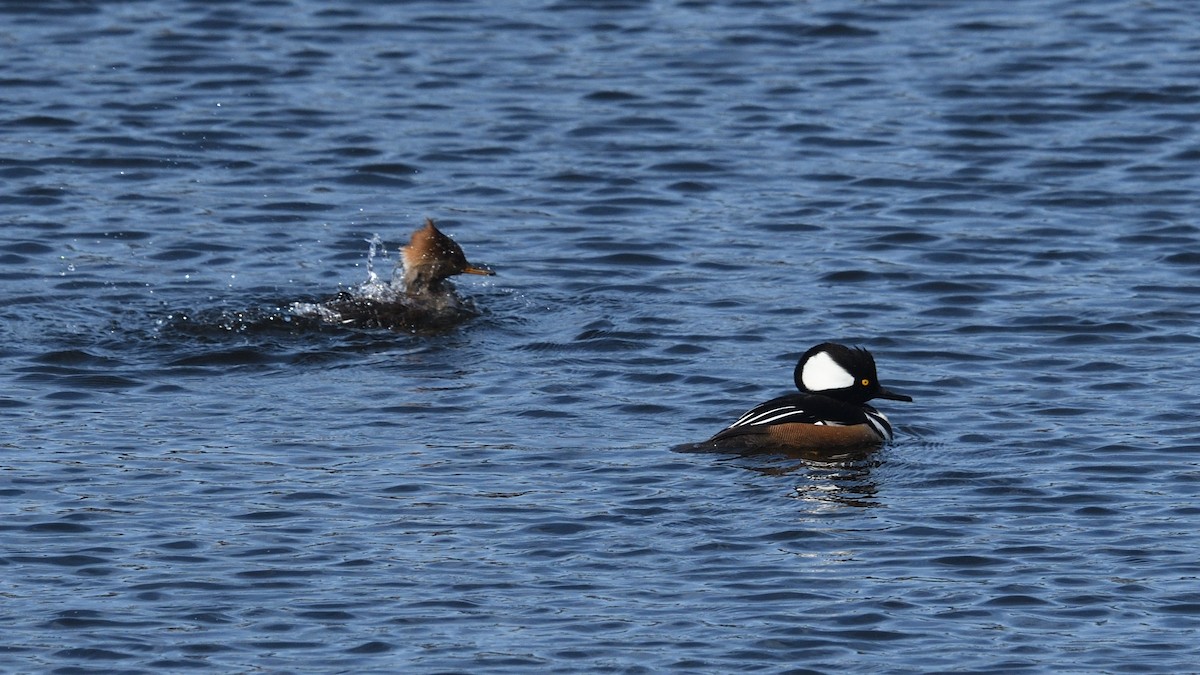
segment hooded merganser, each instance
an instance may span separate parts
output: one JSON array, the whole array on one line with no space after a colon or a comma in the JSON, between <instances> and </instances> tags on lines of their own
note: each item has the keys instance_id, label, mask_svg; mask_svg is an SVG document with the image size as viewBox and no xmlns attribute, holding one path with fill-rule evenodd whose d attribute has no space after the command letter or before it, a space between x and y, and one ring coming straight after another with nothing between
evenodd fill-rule
<instances>
[{"instance_id":1,"label":"hooded merganser","mask_svg":"<svg viewBox=\"0 0 1200 675\"><path fill-rule=\"evenodd\" d=\"M794 372L794 381L800 392L772 399L748 411L732 424L709 439L709 443L723 444L733 442L740 444L798 449L834 449L877 445L893 438L892 428L885 415L866 403L873 398L912 402L912 397L887 390L878 382L874 359L867 350L827 342L812 347L799 359Z\"/></svg>"},{"instance_id":2,"label":"hooded merganser","mask_svg":"<svg viewBox=\"0 0 1200 675\"><path fill-rule=\"evenodd\" d=\"M342 291L322 305L321 316L328 322L360 328L384 328L415 331L438 330L449 328L476 314L471 304L459 298L448 278L460 274L495 275L495 271L469 263L460 246L436 227L433 220L427 218L423 227L413 233L408 244L401 249L401 262L403 267L402 288L400 292L388 286L383 293L362 294Z\"/></svg>"},{"instance_id":3,"label":"hooded merganser","mask_svg":"<svg viewBox=\"0 0 1200 675\"><path fill-rule=\"evenodd\" d=\"M446 281L451 275L470 274L490 276L496 274L491 269L475 266L468 262L460 245L437 229L432 219L426 218L424 227L415 231L411 236L409 244L401 248L401 258L404 269L403 282L406 294L411 297L443 295L454 290Z\"/></svg>"}]
</instances>

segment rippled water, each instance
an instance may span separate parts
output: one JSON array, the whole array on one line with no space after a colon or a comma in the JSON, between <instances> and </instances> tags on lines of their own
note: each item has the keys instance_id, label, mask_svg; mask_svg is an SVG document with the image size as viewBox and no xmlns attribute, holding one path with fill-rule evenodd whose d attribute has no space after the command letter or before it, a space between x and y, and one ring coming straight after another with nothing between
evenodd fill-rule
<instances>
[{"instance_id":1,"label":"rippled water","mask_svg":"<svg viewBox=\"0 0 1200 675\"><path fill-rule=\"evenodd\" d=\"M0 2L0 324L3 524L0 665L7 672L789 671L794 672L1187 672L1200 658L1197 399L1200 239L1197 221L1200 23L1170 3L750 1L348 2L28 2ZM885 384L915 396L915 403L881 402L898 430L897 442L863 458L750 456L675 452L791 386L791 365L810 344L833 339L871 348ZM458 282L484 314L457 330L431 337L292 322L286 309L365 281L368 240L377 232L393 251L427 215L500 276Z\"/></svg>"}]
</instances>

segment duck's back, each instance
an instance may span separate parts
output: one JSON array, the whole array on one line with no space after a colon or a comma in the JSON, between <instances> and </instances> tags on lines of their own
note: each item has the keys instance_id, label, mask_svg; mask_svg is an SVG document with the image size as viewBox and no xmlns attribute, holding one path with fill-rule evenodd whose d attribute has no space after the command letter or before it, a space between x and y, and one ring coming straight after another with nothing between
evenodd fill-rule
<instances>
[{"instance_id":1,"label":"duck's back","mask_svg":"<svg viewBox=\"0 0 1200 675\"><path fill-rule=\"evenodd\" d=\"M471 304L462 300L455 295L430 297L399 295L395 298L386 300L357 296L345 290L324 303L324 307L335 316L332 322L342 326L369 329L386 329L410 332L437 332L451 329L478 315Z\"/></svg>"},{"instance_id":2,"label":"duck's back","mask_svg":"<svg viewBox=\"0 0 1200 675\"><path fill-rule=\"evenodd\" d=\"M721 443L726 442L778 444L794 447L848 447L879 443L892 437L891 427L885 416L869 405L856 405L818 394L796 393L775 398L759 405L744 414L735 422L712 437L709 442Z\"/></svg>"}]
</instances>

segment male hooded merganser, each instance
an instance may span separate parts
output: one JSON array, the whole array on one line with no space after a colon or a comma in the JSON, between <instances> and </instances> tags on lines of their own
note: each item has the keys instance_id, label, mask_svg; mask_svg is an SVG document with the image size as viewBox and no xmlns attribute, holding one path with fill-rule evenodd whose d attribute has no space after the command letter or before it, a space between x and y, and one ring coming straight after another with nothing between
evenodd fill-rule
<instances>
[{"instance_id":1,"label":"male hooded merganser","mask_svg":"<svg viewBox=\"0 0 1200 675\"><path fill-rule=\"evenodd\" d=\"M834 449L877 445L893 438L892 428L885 415L866 403L869 399L878 398L911 402L912 397L887 390L878 381L874 359L867 350L827 342L812 347L799 359L794 372L794 381L800 392L772 399L748 411L732 424L712 437L710 443L723 444L732 442L744 445L799 449Z\"/></svg>"},{"instance_id":2,"label":"male hooded merganser","mask_svg":"<svg viewBox=\"0 0 1200 675\"><path fill-rule=\"evenodd\" d=\"M432 219L427 218L424 226L413 233L409 243L401 249L401 262L403 266L402 289L385 288L383 293L364 294L342 291L322 305L321 315L326 321L340 325L364 328L384 328L415 331L443 330L477 314L472 305L459 298L448 278L460 274L495 275L495 271L469 263L460 246L436 227Z\"/></svg>"}]
</instances>

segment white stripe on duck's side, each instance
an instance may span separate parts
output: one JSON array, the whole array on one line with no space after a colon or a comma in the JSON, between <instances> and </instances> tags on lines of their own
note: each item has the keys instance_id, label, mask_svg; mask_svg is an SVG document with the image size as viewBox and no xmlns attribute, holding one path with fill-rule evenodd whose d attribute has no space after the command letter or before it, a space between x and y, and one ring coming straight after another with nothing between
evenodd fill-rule
<instances>
[{"instance_id":1,"label":"white stripe on duck's side","mask_svg":"<svg viewBox=\"0 0 1200 675\"><path fill-rule=\"evenodd\" d=\"M883 440L888 441L893 440L893 434L889 419L883 413L869 406L865 406L864 412L865 412L867 421L874 430Z\"/></svg>"},{"instance_id":2,"label":"white stripe on duck's side","mask_svg":"<svg viewBox=\"0 0 1200 675\"><path fill-rule=\"evenodd\" d=\"M784 418L800 411L797 406L789 405L764 411L752 410L748 412L727 428L733 428L743 426L768 424Z\"/></svg>"}]
</instances>

